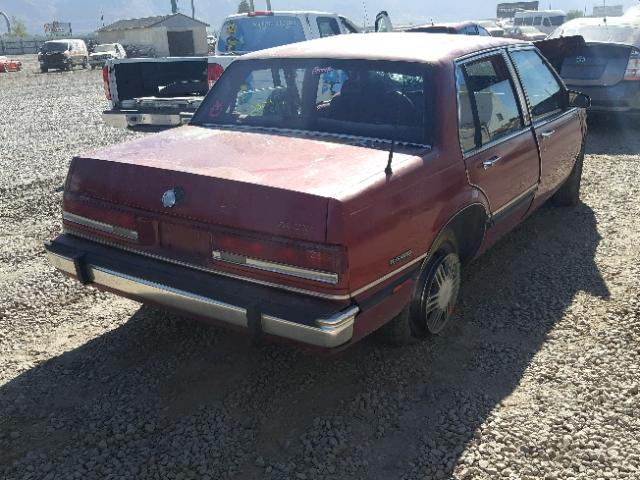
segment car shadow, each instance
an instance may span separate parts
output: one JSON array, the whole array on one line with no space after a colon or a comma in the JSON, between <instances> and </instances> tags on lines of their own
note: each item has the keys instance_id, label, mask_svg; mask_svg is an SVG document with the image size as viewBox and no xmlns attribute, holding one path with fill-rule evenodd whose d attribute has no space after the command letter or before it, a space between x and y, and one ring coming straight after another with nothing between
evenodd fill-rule
<instances>
[{"instance_id":1,"label":"car shadow","mask_svg":"<svg viewBox=\"0 0 640 480\"><path fill-rule=\"evenodd\" d=\"M440 471L446 479L457 466L462 453L495 408L510 399L537 355L578 294L608 299L609 293L594 260L600 239L594 212L585 203L573 208L543 208L466 269L459 310L454 324L440 338L405 348L386 348L369 338L338 355L325 357L277 345L256 346L246 337L142 306L125 324L75 349L34 367L0 388L0 477L18 478L28 473L27 466L39 462L62 478L70 478L69 472L92 471L99 476L118 471L143 479L159 473L204 472L216 479L232 475L244 478L295 478L291 472L307 472L307 477L389 479L417 472L426 479Z\"/></svg>"},{"instance_id":2,"label":"car shadow","mask_svg":"<svg viewBox=\"0 0 640 480\"><path fill-rule=\"evenodd\" d=\"M619 115L609 114L589 114L589 131L586 152L587 154L602 155L638 155L640 152L640 139L638 133L640 130L640 116Z\"/></svg>"}]
</instances>

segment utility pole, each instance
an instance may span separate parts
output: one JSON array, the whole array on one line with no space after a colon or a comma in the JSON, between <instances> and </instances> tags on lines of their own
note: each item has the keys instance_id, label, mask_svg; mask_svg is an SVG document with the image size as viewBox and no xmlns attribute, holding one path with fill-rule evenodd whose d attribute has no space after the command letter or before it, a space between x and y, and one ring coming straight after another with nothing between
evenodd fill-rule
<instances>
[{"instance_id":1,"label":"utility pole","mask_svg":"<svg viewBox=\"0 0 640 480\"><path fill-rule=\"evenodd\" d=\"M272 0L266 0L267 7L267 11L271 11L272 10L271 1Z\"/></svg>"},{"instance_id":2,"label":"utility pole","mask_svg":"<svg viewBox=\"0 0 640 480\"><path fill-rule=\"evenodd\" d=\"M249 3L251 12L254 12L255 11L255 7L254 0L249 0Z\"/></svg>"},{"instance_id":3,"label":"utility pole","mask_svg":"<svg viewBox=\"0 0 640 480\"><path fill-rule=\"evenodd\" d=\"M195 7L194 0L191 0L191 6L192 14L192 18L195 19Z\"/></svg>"}]
</instances>

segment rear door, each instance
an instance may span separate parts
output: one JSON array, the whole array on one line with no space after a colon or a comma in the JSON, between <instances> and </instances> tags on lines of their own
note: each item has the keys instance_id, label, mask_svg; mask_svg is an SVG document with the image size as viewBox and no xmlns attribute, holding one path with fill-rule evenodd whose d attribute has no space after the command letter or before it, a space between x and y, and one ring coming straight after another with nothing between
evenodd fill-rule
<instances>
[{"instance_id":1,"label":"rear door","mask_svg":"<svg viewBox=\"0 0 640 480\"><path fill-rule=\"evenodd\" d=\"M513 73L505 53L501 50L457 64L456 70L460 140L470 183L482 190L489 200L492 214L495 221L513 216L519 218L526 212L533 198L539 180L540 168L536 143L523 106L523 99L514 80Z\"/></svg>"},{"instance_id":2,"label":"rear door","mask_svg":"<svg viewBox=\"0 0 640 480\"><path fill-rule=\"evenodd\" d=\"M569 176L582 145L582 123L577 108L567 107L568 96L564 84L557 74L536 49L531 47L510 50L510 54L525 92L541 157L541 180L539 195L543 198L553 193L564 181Z\"/></svg>"}]
</instances>

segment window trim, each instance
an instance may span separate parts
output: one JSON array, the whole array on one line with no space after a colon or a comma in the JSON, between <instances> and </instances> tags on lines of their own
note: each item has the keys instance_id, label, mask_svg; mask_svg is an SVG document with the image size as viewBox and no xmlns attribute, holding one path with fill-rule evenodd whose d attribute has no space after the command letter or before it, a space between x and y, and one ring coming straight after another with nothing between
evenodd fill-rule
<instances>
[{"instance_id":1,"label":"window trim","mask_svg":"<svg viewBox=\"0 0 640 480\"><path fill-rule=\"evenodd\" d=\"M546 58L535 46L529 45L517 46L508 47L506 51L515 72L520 86L523 92L530 118L531 123L535 128L540 126L541 123L546 123L556 117L559 117L572 109L567 106L565 101L560 109L547 113L537 119L534 119L530 100L517 65L511 54L512 52L529 51L533 51L549 69L556 80L560 85L563 92L566 93L567 89L566 85L558 73Z\"/></svg>"},{"instance_id":2,"label":"window trim","mask_svg":"<svg viewBox=\"0 0 640 480\"><path fill-rule=\"evenodd\" d=\"M510 57L505 47L497 48L465 56L458 59L454 62L454 69L453 69L456 100L457 113L460 109L456 77L458 69L460 68L465 78L465 82L468 82L466 70L462 68L467 64L483 60L483 59L500 55L502 56L510 76L510 80L520 115L523 124L522 128L514 131L502 137L491 141L484 145L478 145L477 138L475 148L465 151L463 148L460 137L459 128L460 126L458 114L457 117L459 146L464 160L512 139L526 132L531 132L531 119L529 107L525 100L524 93L521 89L520 80L514 68ZM471 108L473 112L476 135L480 132L479 117L477 110L477 105L475 101L471 101Z\"/></svg>"}]
</instances>

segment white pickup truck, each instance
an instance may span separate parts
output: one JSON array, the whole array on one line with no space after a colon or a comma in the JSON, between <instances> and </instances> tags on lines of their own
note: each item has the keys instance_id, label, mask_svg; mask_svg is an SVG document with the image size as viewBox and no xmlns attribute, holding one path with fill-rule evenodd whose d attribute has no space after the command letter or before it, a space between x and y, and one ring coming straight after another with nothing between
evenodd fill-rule
<instances>
[{"instance_id":1,"label":"white pickup truck","mask_svg":"<svg viewBox=\"0 0 640 480\"><path fill-rule=\"evenodd\" d=\"M112 108L103 112L103 120L108 124L124 128L144 125L165 126L177 126L188 122L210 88L237 56L254 51L338 34L362 33L362 29L343 16L331 13L304 11L257 11L249 13L233 15L226 18L221 28L214 56L202 57L180 57L109 60L103 68L103 77L105 93ZM392 31L392 25L387 12L381 12L376 16L375 31Z\"/></svg>"}]
</instances>

